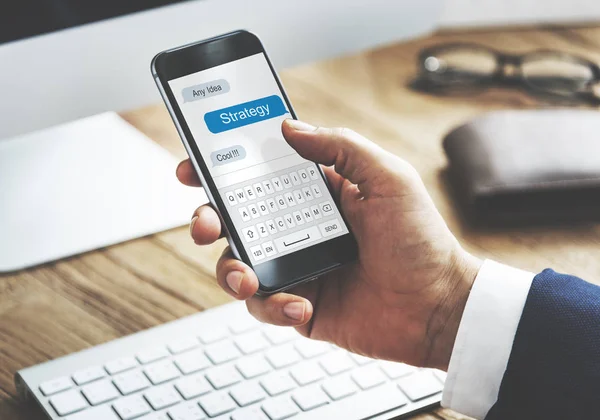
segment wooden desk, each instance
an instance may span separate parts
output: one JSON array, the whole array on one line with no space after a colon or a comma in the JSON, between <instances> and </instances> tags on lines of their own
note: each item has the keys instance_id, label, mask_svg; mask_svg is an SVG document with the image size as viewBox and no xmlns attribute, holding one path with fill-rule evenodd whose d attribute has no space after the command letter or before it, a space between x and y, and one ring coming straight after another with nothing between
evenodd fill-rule
<instances>
[{"instance_id":1,"label":"wooden desk","mask_svg":"<svg viewBox=\"0 0 600 420\"><path fill-rule=\"evenodd\" d=\"M472 253L538 272L548 266L600 283L600 225L573 228L533 229L487 232L472 230L461 223L447 194L441 174L446 162L441 146L441 138L452 127L482 112L494 109L535 107L540 103L517 92L490 91L482 95L468 98L435 98L412 92L405 87L414 75L416 54L423 47L445 41L475 41L507 51L523 52L538 48L557 48L578 53L600 62L600 27L575 29L559 28L482 32L445 33L352 56L305 66L283 72L283 82L300 117L315 124L330 126L349 126L411 162L419 170L435 201L454 232ZM39 363L227 302L229 298L217 288L213 279L215 262L225 244L222 240L214 246L201 248L194 245L184 227L58 262L0 277L0 419L5 420L42 419L37 410L16 400L13 373L24 367ZM123 114L126 119L183 159L184 151L164 107L155 106ZM454 419L462 417L448 410L438 409L415 418L424 419Z\"/></svg>"}]
</instances>

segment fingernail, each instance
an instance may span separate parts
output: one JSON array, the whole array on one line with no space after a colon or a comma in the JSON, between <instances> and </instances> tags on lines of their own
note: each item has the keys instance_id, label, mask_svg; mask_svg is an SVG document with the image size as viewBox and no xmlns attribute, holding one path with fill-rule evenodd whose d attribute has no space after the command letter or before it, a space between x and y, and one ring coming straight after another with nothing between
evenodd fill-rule
<instances>
[{"instance_id":1,"label":"fingernail","mask_svg":"<svg viewBox=\"0 0 600 420\"><path fill-rule=\"evenodd\" d=\"M226 282L231 290L236 294L239 294L240 288L241 290L241 285L244 275L242 272L238 271L233 271L229 273L228 273L226 277Z\"/></svg>"},{"instance_id":2,"label":"fingernail","mask_svg":"<svg viewBox=\"0 0 600 420\"><path fill-rule=\"evenodd\" d=\"M199 217L197 215L193 217L190 223L190 236L193 236L193 232L194 226L197 221Z\"/></svg>"},{"instance_id":3,"label":"fingernail","mask_svg":"<svg viewBox=\"0 0 600 420\"><path fill-rule=\"evenodd\" d=\"M305 306L306 306L304 302L292 302L285 305L283 309L284 314L288 317L294 320L298 321L302 321L304 317L305 310Z\"/></svg>"},{"instance_id":4,"label":"fingernail","mask_svg":"<svg viewBox=\"0 0 600 420\"><path fill-rule=\"evenodd\" d=\"M316 127L302 121L292 119L288 119L287 122L291 128L292 128L297 131L312 131L316 130Z\"/></svg>"}]
</instances>

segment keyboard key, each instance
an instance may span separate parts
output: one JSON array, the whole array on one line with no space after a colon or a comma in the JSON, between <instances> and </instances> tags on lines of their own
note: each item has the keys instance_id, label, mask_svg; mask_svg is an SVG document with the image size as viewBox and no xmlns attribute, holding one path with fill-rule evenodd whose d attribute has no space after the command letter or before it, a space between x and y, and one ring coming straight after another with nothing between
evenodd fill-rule
<instances>
[{"instance_id":1,"label":"keyboard key","mask_svg":"<svg viewBox=\"0 0 600 420\"><path fill-rule=\"evenodd\" d=\"M306 169L312 181L313 180L318 180L320 177L318 172L316 168L314 167L310 167Z\"/></svg>"},{"instance_id":2,"label":"keyboard key","mask_svg":"<svg viewBox=\"0 0 600 420\"><path fill-rule=\"evenodd\" d=\"M205 394L212 391L214 389L212 387L206 379L204 375L201 373L182 378L175 382L175 387L184 399L188 400Z\"/></svg>"},{"instance_id":3,"label":"keyboard key","mask_svg":"<svg viewBox=\"0 0 600 420\"><path fill-rule=\"evenodd\" d=\"M320 360L320 364L325 370L329 375L335 375L348 370L354 367L355 365L349 357L344 351L335 351L337 352L330 353L326 355Z\"/></svg>"},{"instance_id":4,"label":"keyboard key","mask_svg":"<svg viewBox=\"0 0 600 420\"><path fill-rule=\"evenodd\" d=\"M221 364L226 362L237 358L241 356L241 354L239 351L231 341L226 341L214 344L209 346L205 347L205 352L209 359L215 364Z\"/></svg>"},{"instance_id":5,"label":"keyboard key","mask_svg":"<svg viewBox=\"0 0 600 420\"><path fill-rule=\"evenodd\" d=\"M289 175L291 179L294 186L300 185L301 184L301 180L297 172L291 172Z\"/></svg>"},{"instance_id":6,"label":"keyboard key","mask_svg":"<svg viewBox=\"0 0 600 420\"><path fill-rule=\"evenodd\" d=\"M301 211L302 216L303 216L307 223L311 223L314 219L312 213L309 208L303 208Z\"/></svg>"},{"instance_id":7,"label":"keyboard key","mask_svg":"<svg viewBox=\"0 0 600 420\"><path fill-rule=\"evenodd\" d=\"M287 228L284 219L281 217L277 217L275 220L275 222L280 232L287 230Z\"/></svg>"},{"instance_id":8,"label":"keyboard key","mask_svg":"<svg viewBox=\"0 0 600 420\"><path fill-rule=\"evenodd\" d=\"M276 254L277 253L273 244L271 241L269 241L264 243L263 242L262 248L263 246L263 249L267 258L269 258Z\"/></svg>"},{"instance_id":9,"label":"keyboard key","mask_svg":"<svg viewBox=\"0 0 600 420\"><path fill-rule=\"evenodd\" d=\"M207 371L206 375L206 379L210 382L215 389L221 389L229 386L241 381L243 378L233 365L225 365L227 366L216 367L211 369Z\"/></svg>"},{"instance_id":10,"label":"keyboard key","mask_svg":"<svg viewBox=\"0 0 600 420\"><path fill-rule=\"evenodd\" d=\"M293 364L300 361L301 357L292 345L284 345L279 347L268 350L265 354L266 358L269 362L275 369L279 369Z\"/></svg>"},{"instance_id":11,"label":"keyboard key","mask_svg":"<svg viewBox=\"0 0 600 420\"><path fill-rule=\"evenodd\" d=\"M169 356L169 352L163 347L155 347L157 348L152 348L144 350L138 353L136 357L138 361L142 364L148 364L161 359L165 358Z\"/></svg>"},{"instance_id":12,"label":"keyboard key","mask_svg":"<svg viewBox=\"0 0 600 420\"><path fill-rule=\"evenodd\" d=\"M296 205L296 202L294 197L292 193L288 192L284 194L284 197L286 201L286 203L288 207L292 207Z\"/></svg>"},{"instance_id":13,"label":"keyboard key","mask_svg":"<svg viewBox=\"0 0 600 420\"><path fill-rule=\"evenodd\" d=\"M219 326L215 328L214 327L210 327L200 331L198 335L199 338L203 344L210 344L221 340L227 337L228 333L226 329Z\"/></svg>"},{"instance_id":14,"label":"keyboard key","mask_svg":"<svg viewBox=\"0 0 600 420\"><path fill-rule=\"evenodd\" d=\"M283 210L287 208L287 203L283 196L281 195L279 195L275 197L275 202L277 203L279 210Z\"/></svg>"},{"instance_id":15,"label":"keyboard key","mask_svg":"<svg viewBox=\"0 0 600 420\"><path fill-rule=\"evenodd\" d=\"M311 189L313 193L313 195L315 198L319 198L322 197L322 194L320 189L318 185L313 185L312 184Z\"/></svg>"},{"instance_id":16,"label":"keyboard key","mask_svg":"<svg viewBox=\"0 0 600 420\"><path fill-rule=\"evenodd\" d=\"M208 415L210 417L214 417L221 414L234 410L237 406L234 400L230 397L228 393L224 392L215 392L204 396L200 398L198 402L204 410Z\"/></svg>"},{"instance_id":17,"label":"keyboard key","mask_svg":"<svg viewBox=\"0 0 600 420\"><path fill-rule=\"evenodd\" d=\"M391 379L396 379L409 374L416 372L417 368L401 363L396 363L387 361L383 361L378 363L381 368L387 376Z\"/></svg>"},{"instance_id":18,"label":"keyboard key","mask_svg":"<svg viewBox=\"0 0 600 420\"><path fill-rule=\"evenodd\" d=\"M243 407L257 402L265 399L267 395L262 387L258 383L254 382L244 382L235 386L231 389L230 394L237 403L239 405Z\"/></svg>"},{"instance_id":19,"label":"keyboard key","mask_svg":"<svg viewBox=\"0 0 600 420\"><path fill-rule=\"evenodd\" d=\"M387 380L380 368L374 365L361 368L352 372L351 376L354 381L364 390L372 388L378 385L382 384Z\"/></svg>"},{"instance_id":20,"label":"keyboard key","mask_svg":"<svg viewBox=\"0 0 600 420\"><path fill-rule=\"evenodd\" d=\"M251 216L247 208L245 207L240 207L238 210L241 217L244 222L247 222L251 220Z\"/></svg>"},{"instance_id":21,"label":"keyboard key","mask_svg":"<svg viewBox=\"0 0 600 420\"><path fill-rule=\"evenodd\" d=\"M282 420L292 416L299 412L298 408L291 400L288 396L285 396L265 401L262 406L264 412L268 415L271 420Z\"/></svg>"},{"instance_id":22,"label":"keyboard key","mask_svg":"<svg viewBox=\"0 0 600 420\"><path fill-rule=\"evenodd\" d=\"M112 375L126 371L135 367L138 365L137 361L132 357L122 357L124 358L117 359L110 362L106 363L104 367L109 374Z\"/></svg>"},{"instance_id":23,"label":"keyboard key","mask_svg":"<svg viewBox=\"0 0 600 420\"><path fill-rule=\"evenodd\" d=\"M83 385L96 380L102 378L106 376L105 370L98 366L93 366L95 367L91 367L77 371L72 376L73 380L79 385Z\"/></svg>"},{"instance_id":24,"label":"keyboard key","mask_svg":"<svg viewBox=\"0 0 600 420\"><path fill-rule=\"evenodd\" d=\"M248 200L250 201L255 199L256 197L255 191L254 190L252 186L249 185L244 187L244 191Z\"/></svg>"},{"instance_id":25,"label":"keyboard key","mask_svg":"<svg viewBox=\"0 0 600 420\"><path fill-rule=\"evenodd\" d=\"M278 207L276 202L275 199L271 198L270 198L266 200L267 205L270 212L273 213L278 211Z\"/></svg>"},{"instance_id":26,"label":"keyboard key","mask_svg":"<svg viewBox=\"0 0 600 420\"><path fill-rule=\"evenodd\" d=\"M329 200L320 204L320 208L322 212L325 217L333 214L334 212L333 208Z\"/></svg>"},{"instance_id":27,"label":"keyboard key","mask_svg":"<svg viewBox=\"0 0 600 420\"><path fill-rule=\"evenodd\" d=\"M319 206L315 205L313 206L311 206L310 209L315 220L321 219L322 218L322 214L320 210Z\"/></svg>"},{"instance_id":28,"label":"keyboard key","mask_svg":"<svg viewBox=\"0 0 600 420\"><path fill-rule=\"evenodd\" d=\"M351 379L348 375L344 375L333 378L327 380L323 382L322 386L326 393L334 400L339 400L354 394L358 391L358 387Z\"/></svg>"},{"instance_id":29,"label":"keyboard key","mask_svg":"<svg viewBox=\"0 0 600 420\"><path fill-rule=\"evenodd\" d=\"M349 353L350 356L358 365L363 366L370 363L374 362L374 359L369 358L364 356L353 353Z\"/></svg>"},{"instance_id":30,"label":"keyboard key","mask_svg":"<svg viewBox=\"0 0 600 420\"><path fill-rule=\"evenodd\" d=\"M256 377L266 373L270 371L271 367L261 354L257 356L249 357L242 359L235 364L237 368L243 376L247 379Z\"/></svg>"},{"instance_id":31,"label":"keyboard key","mask_svg":"<svg viewBox=\"0 0 600 420\"><path fill-rule=\"evenodd\" d=\"M187 337L177 340L173 341L167 345L168 350L173 354L176 355L198 347L199 343L195 337Z\"/></svg>"},{"instance_id":32,"label":"keyboard key","mask_svg":"<svg viewBox=\"0 0 600 420\"><path fill-rule=\"evenodd\" d=\"M279 238L275 239L274 242L279 252L283 252L292 249L305 245L321 238L321 235L317 226L312 226L307 228Z\"/></svg>"},{"instance_id":33,"label":"keyboard key","mask_svg":"<svg viewBox=\"0 0 600 420\"><path fill-rule=\"evenodd\" d=\"M297 204L301 204L305 202L306 201L303 192L300 190L294 190L293 193L294 198Z\"/></svg>"},{"instance_id":34,"label":"keyboard key","mask_svg":"<svg viewBox=\"0 0 600 420\"><path fill-rule=\"evenodd\" d=\"M394 384L389 383L364 392L360 392L331 404L326 405L320 408L318 412L319 418L328 419L359 419L372 418L379 414L384 413L407 404L407 399L402 393Z\"/></svg>"},{"instance_id":35,"label":"keyboard key","mask_svg":"<svg viewBox=\"0 0 600 420\"><path fill-rule=\"evenodd\" d=\"M284 187L281 179L277 177L276 177L271 180L271 181L274 187L275 187L275 191L282 191Z\"/></svg>"},{"instance_id":36,"label":"keyboard key","mask_svg":"<svg viewBox=\"0 0 600 420\"><path fill-rule=\"evenodd\" d=\"M251 248L250 247L250 252L253 257L255 261L259 261L265 258L265 254L261 246L262 245L258 245Z\"/></svg>"},{"instance_id":37,"label":"keyboard key","mask_svg":"<svg viewBox=\"0 0 600 420\"><path fill-rule=\"evenodd\" d=\"M154 413L146 415L143 417L138 420L172 420L165 411L160 413Z\"/></svg>"},{"instance_id":38,"label":"keyboard key","mask_svg":"<svg viewBox=\"0 0 600 420\"><path fill-rule=\"evenodd\" d=\"M309 387L303 388L293 392L292 398L297 405L304 411L308 411L324 405L329 403L330 401L327 395L323 391L320 387L314 385Z\"/></svg>"},{"instance_id":39,"label":"keyboard key","mask_svg":"<svg viewBox=\"0 0 600 420\"><path fill-rule=\"evenodd\" d=\"M404 393L413 401L417 401L424 398L438 393L443 390L443 385L428 371L420 371L412 375L401 378L397 383Z\"/></svg>"},{"instance_id":40,"label":"keyboard key","mask_svg":"<svg viewBox=\"0 0 600 420\"><path fill-rule=\"evenodd\" d=\"M264 180L263 183L264 189L267 195L273 194L274 193L274 189L272 181L268 180Z\"/></svg>"},{"instance_id":41,"label":"keyboard key","mask_svg":"<svg viewBox=\"0 0 600 420\"><path fill-rule=\"evenodd\" d=\"M289 176L287 175L282 175L281 178L282 183L283 187L287 189L293 187L292 182Z\"/></svg>"},{"instance_id":42,"label":"keyboard key","mask_svg":"<svg viewBox=\"0 0 600 420\"><path fill-rule=\"evenodd\" d=\"M337 218L324 223L323 223L319 225L319 228L323 237L326 237L341 233L342 231L342 227L338 219Z\"/></svg>"},{"instance_id":43,"label":"keyboard key","mask_svg":"<svg viewBox=\"0 0 600 420\"><path fill-rule=\"evenodd\" d=\"M292 379L287 373L274 372L262 378L260 381L261 386L270 394L268 395L274 396L293 389L297 387L296 383Z\"/></svg>"},{"instance_id":44,"label":"keyboard key","mask_svg":"<svg viewBox=\"0 0 600 420\"><path fill-rule=\"evenodd\" d=\"M113 403L113 407L122 420L128 420L136 418L148 413L152 411L151 407L148 404L140 395L135 395L120 399Z\"/></svg>"},{"instance_id":45,"label":"keyboard key","mask_svg":"<svg viewBox=\"0 0 600 420\"><path fill-rule=\"evenodd\" d=\"M305 183L306 183L310 182L310 178L306 170L305 169L301 169L298 171L298 175L299 175L302 182Z\"/></svg>"},{"instance_id":46,"label":"keyboard key","mask_svg":"<svg viewBox=\"0 0 600 420\"><path fill-rule=\"evenodd\" d=\"M113 384L113 383L108 380L104 380L100 381L97 381L87 385L82 388L82 392L85 397L91 405L95 406L103 403L117 398L121 396Z\"/></svg>"},{"instance_id":47,"label":"keyboard key","mask_svg":"<svg viewBox=\"0 0 600 420\"><path fill-rule=\"evenodd\" d=\"M127 372L118 375L114 377L113 382L119 390L123 395L127 395L132 393L146 388L151 385L147 378L141 372L137 371Z\"/></svg>"},{"instance_id":48,"label":"keyboard key","mask_svg":"<svg viewBox=\"0 0 600 420\"><path fill-rule=\"evenodd\" d=\"M263 333L272 344L276 345L301 337L293 328L289 327L284 327L269 325L263 331Z\"/></svg>"},{"instance_id":49,"label":"keyboard key","mask_svg":"<svg viewBox=\"0 0 600 420\"><path fill-rule=\"evenodd\" d=\"M75 390L69 390L56 395L50 398L50 403L53 407L59 416L63 416L74 413L88 407L88 403L87 402L79 391Z\"/></svg>"},{"instance_id":50,"label":"keyboard key","mask_svg":"<svg viewBox=\"0 0 600 420\"><path fill-rule=\"evenodd\" d=\"M65 418L65 420L120 420L115 413L111 407L107 405L96 407L79 412L80 413L73 414ZM144 419L145 420L160 420L158 419Z\"/></svg>"},{"instance_id":51,"label":"keyboard key","mask_svg":"<svg viewBox=\"0 0 600 420\"><path fill-rule=\"evenodd\" d=\"M306 201L311 201L314 199L313 194L310 188L308 187L304 187L302 190L302 192Z\"/></svg>"},{"instance_id":52,"label":"keyboard key","mask_svg":"<svg viewBox=\"0 0 600 420\"><path fill-rule=\"evenodd\" d=\"M212 366L212 364L208 358L207 358L202 350L196 349L197 350L190 351L177 356L173 360L178 369L185 375L187 375L207 368L208 367Z\"/></svg>"},{"instance_id":53,"label":"keyboard key","mask_svg":"<svg viewBox=\"0 0 600 420\"><path fill-rule=\"evenodd\" d=\"M230 420L270 420L258 405L253 407L249 407L241 410L236 410L232 415Z\"/></svg>"},{"instance_id":54,"label":"keyboard key","mask_svg":"<svg viewBox=\"0 0 600 420\"><path fill-rule=\"evenodd\" d=\"M174 389L173 385L168 384L161 386L152 388L144 393L144 396L149 404L151 405L154 410L160 410L167 407L171 406L181 401L181 397L179 393Z\"/></svg>"},{"instance_id":55,"label":"keyboard key","mask_svg":"<svg viewBox=\"0 0 600 420\"><path fill-rule=\"evenodd\" d=\"M146 375L154 385L160 384L178 377L180 376L180 372L170 360L166 360L164 361L160 361L148 366L144 371Z\"/></svg>"},{"instance_id":56,"label":"keyboard key","mask_svg":"<svg viewBox=\"0 0 600 420\"><path fill-rule=\"evenodd\" d=\"M246 241L247 242L251 242L255 241L259 239L259 236L254 226L253 226L242 229L243 235Z\"/></svg>"},{"instance_id":57,"label":"keyboard key","mask_svg":"<svg viewBox=\"0 0 600 420\"><path fill-rule=\"evenodd\" d=\"M261 215L262 216L267 216L269 213L268 207L265 201L262 201L256 204Z\"/></svg>"},{"instance_id":58,"label":"keyboard key","mask_svg":"<svg viewBox=\"0 0 600 420\"><path fill-rule=\"evenodd\" d=\"M276 224L274 220L269 220L265 222L265 223L267 227L269 234L273 235L274 234L278 233L278 230Z\"/></svg>"},{"instance_id":59,"label":"keyboard key","mask_svg":"<svg viewBox=\"0 0 600 420\"><path fill-rule=\"evenodd\" d=\"M300 211L294 211L293 214L294 219L297 225L301 225L304 224L304 219Z\"/></svg>"},{"instance_id":60,"label":"keyboard key","mask_svg":"<svg viewBox=\"0 0 600 420\"><path fill-rule=\"evenodd\" d=\"M258 218L260 217L260 213L256 204L252 204L248 205L248 210L252 218Z\"/></svg>"},{"instance_id":61,"label":"keyboard key","mask_svg":"<svg viewBox=\"0 0 600 420\"><path fill-rule=\"evenodd\" d=\"M325 342L308 339L299 339L294 345L296 349L303 357L307 359L327 353L330 349L329 344Z\"/></svg>"},{"instance_id":62,"label":"keyboard key","mask_svg":"<svg viewBox=\"0 0 600 420\"><path fill-rule=\"evenodd\" d=\"M266 193L263 186L259 183L255 183L254 185L253 183L253 188L255 191L258 197L264 197Z\"/></svg>"},{"instance_id":63,"label":"keyboard key","mask_svg":"<svg viewBox=\"0 0 600 420\"><path fill-rule=\"evenodd\" d=\"M40 390L45 396L49 396L68 389L74 386L72 381L69 377L65 376L64 377L60 377L43 383L39 386Z\"/></svg>"},{"instance_id":64,"label":"keyboard key","mask_svg":"<svg viewBox=\"0 0 600 420\"><path fill-rule=\"evenodd\" d=\"M325 377L325 373L319 366L316 362L304 362L306 363L299 364L290 369L290 374L299 385L303 386L320 380Z\"/></svg>"},{"instance_id":65,"label":"keyboard key","mask_svg":"<svg viewBox=\"0 0 600 420\"><path fill-rule=\"evenodd\" d=\"M239 203L243 203L247 201L246 195L244 191L241 189L237 189L234 191L235 197Z\"/></svg>"},{"instance_id":66,"label":"keyboard key","mask_svg":"<svg viewBox=\"0 0 600 420\"><path fill-rule=\"evenodd\" d=\"M284 220L285 221L288 228L292 228L296 226L295 221L292 215L288 213L283 216Z\"/></svg>"},{"instance_id":67,"label":"keyboard key","mask_svg":"<svg viewBox=\"0 0 600 420\"><path fill-rule=\"evenodd\" d=\"M245 354L250 354L267 348L269 344L260 331L255 331L236 337L234 341L237 347Z\"/></svg>"},{"instance_id":68,"label":"keyboard key","mask_svg":"<svg viewBox=\"0 0 600 420\"><path fill-rule=\"evenodd\" d=\"M243 317L237 319L229 324L228 327L231 332L236 335L247 332L259 327L263 324L257 320L249 314L248 314Z\"/></svg>"},{"instance_id":69,"label":"keyboard key","mask_svg":"<svg viewBox=\"0 0 600 420\"><path fill-rule=\"evenodd\" d=\"M193 402L194 403L189 403L181 404L173 408L168 411L170 419L173 420L203 420L207 418L205 414L197 403Z\"/></svg>"},{"instance_id":70,"label":"keyboard key","mask_svg":"<svg viewBox=\"0 0 600 420\"><path fill-rule=\"evenodd\" d=\"M231 191L226 193L225 192L226 200L229 204L229 205L234 206L237 204L237 200L236 200L234 192Z\"/></svg>"}]
</instances>

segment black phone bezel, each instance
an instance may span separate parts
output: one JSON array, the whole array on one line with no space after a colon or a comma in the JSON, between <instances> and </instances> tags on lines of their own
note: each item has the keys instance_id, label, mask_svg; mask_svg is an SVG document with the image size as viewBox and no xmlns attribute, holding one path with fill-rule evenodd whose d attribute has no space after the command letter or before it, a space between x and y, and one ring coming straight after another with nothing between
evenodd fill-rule
<instances>
[{"instance_id":1,"label":"black phone bezel","mask_svg":"<svg viewBox=\"0 0 600 420\"><path fill-rule=\"evenodd\" d=\"M297 118L284 89L260 40L253 34L244 30L240 30L159 53L152 61L151 67L153 76L162 89L170 106L174 123L178 125L186 138L182 140L188 144L201 171L207 187L210 191L221 218L242 260L255 270L259 281L259 294L267 295L284 290L306 281L312 280L325 273L357 259L357 245L352 233L341 236L256 265L252 264L216 186L179 107L178 103L169 85L168 81L257 54L263 53L293 119ZM335 197L327 180L319 165L315 164L335 201ZM349 225L340 211L348 229ZM338 201L335 206L340 210Z\"/></svg>"}]
</instances>

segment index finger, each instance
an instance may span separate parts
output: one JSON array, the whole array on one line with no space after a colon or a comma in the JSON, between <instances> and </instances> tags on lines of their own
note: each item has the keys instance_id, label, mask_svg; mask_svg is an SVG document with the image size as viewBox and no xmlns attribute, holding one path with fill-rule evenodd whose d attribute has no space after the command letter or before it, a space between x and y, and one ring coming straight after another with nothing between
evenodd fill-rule
<instances>
[{"instance_id":1,"label":"index finger","mask_svg":"<svg viewBox=\"0 0 600 420\"><path fill-rule=\"evenodd\" d=\"M180 162L176 170L176 175L179 181L183 184L188 186L197 187L201 187L202 185L194 168L189 158Z\"/></svg>"}]
</instances>

